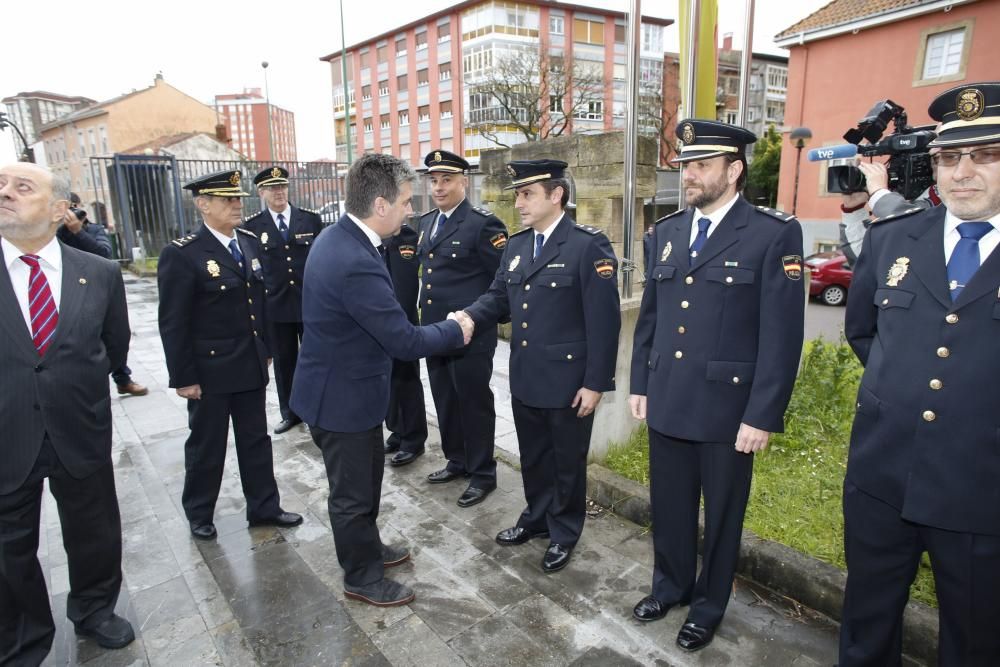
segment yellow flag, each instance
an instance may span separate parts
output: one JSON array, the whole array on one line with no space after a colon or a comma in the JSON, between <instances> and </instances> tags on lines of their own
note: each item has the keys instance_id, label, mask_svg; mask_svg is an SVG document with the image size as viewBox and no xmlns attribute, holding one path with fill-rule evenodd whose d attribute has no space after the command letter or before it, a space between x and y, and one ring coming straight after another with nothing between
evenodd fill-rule
<instances>
[{"instance_id":1,"label":"yellow flag","mask_svg":"<svg viewBox=\"0 0 1000 667\"><path fill-rule=\"evenodd\" d=\"M697 52L692 54L688 41L690 20L689 0L679 0L680 66L682 103L685 117L716 120L717 62L717 37L718 5L717 0L695 0L699 7L699 22L697 28ZM693 107L685 97L688 89L687 82L687 62L690 57L695 57L696 67L696 93Z\"/></svg>"}]
</instances>

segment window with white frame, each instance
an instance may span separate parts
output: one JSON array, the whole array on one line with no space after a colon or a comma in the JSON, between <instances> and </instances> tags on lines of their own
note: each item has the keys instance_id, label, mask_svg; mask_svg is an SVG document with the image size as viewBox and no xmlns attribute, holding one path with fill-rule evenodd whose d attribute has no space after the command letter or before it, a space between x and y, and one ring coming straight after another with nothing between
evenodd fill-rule
<instances>
[{"instance_id":1,"label":"window with white frame","mask_svg":"<svg viewBox=\"0 0 1000 667\"><path fill-rule=\"evenodd\" d=\"M963 28L929 35L927 39L923 71L923 79L929 79L956 74L960 71L966 30Z\"/></svg>"},{"instance_id":2,"label":"window with white frame","mask_svg":"<svg viewBox=\"0 0 1000 667\"><path fill-rule=\"evenodd\" d=\"M408 110L402 110L398 112L399 126L409 126L409 119Z\"/></svg>"},{"instance_id":3,"label":"window with white frame","mask_svg":"<svg viewBox=\"0 0 1000 667\"><path fill-rule=\"evenodd\" d=\"M585 120L603 120L603 101L590 101L579 109L574 115L575 118Z\"/></svg>"},{"instance_id":4,"label":"window with white frame","mask_svg":"<svg viewBox=\"0 0 1000 667\"><path fill-rule=\"evenodd\" d=\"M549 20L549 33L556 35L564 35L564 17L550 15Z\"/></svg>"}]
</instances>

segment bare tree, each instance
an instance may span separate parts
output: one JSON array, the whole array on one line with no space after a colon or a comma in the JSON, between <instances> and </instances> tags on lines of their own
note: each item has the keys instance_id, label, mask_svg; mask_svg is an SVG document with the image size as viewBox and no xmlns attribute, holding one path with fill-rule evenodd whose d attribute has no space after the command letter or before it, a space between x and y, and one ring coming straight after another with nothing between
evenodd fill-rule
<instances>
[{"instance_id":1,"label":"bare tree","mask_svg":"<svg viewBox=\"0 0 1000 667\"><path fill-rule=\"evenodd\" d=\"M561 57L541 54L536 50L521 50L507 52L495 58L483 74L467 81L470 93L469 116L468 126L473 127L486 139L502 147L508 147L501 135L512 131L522 134L527 141L535 141L564 134L574 116L584 116L598 108L603 111L604 80L602 64L576 60L568 71Z\"/></svg>"},{"instance_id":2,"label":"bare tree","mask_svg":"<svg viewBox=\"0 0 1000 667\"><path fill-rule=\"evenodd\" d=\"M660 163L668 163L676 154L676 139L674 131L676 123L676 110L669 110L664 107L664 98L660 87L647 83L640 83L639 90L638 121L639 133L656 140Z\"/></svg>"}]
</instances>

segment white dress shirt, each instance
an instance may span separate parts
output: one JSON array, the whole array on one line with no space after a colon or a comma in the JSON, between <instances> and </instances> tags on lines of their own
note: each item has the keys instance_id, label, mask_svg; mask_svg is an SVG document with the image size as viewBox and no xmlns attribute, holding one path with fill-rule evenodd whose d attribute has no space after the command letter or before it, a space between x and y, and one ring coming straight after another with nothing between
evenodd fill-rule
<instances>
[{"instance_id":1,"label":"white dress shirt","mask_svg":"<svg viewBox=\"0 0 1000 667\"><path fill-rule=\"evenodd\" d=\"M11 243L5 239L0 239L0 246L2 250L5 264L28 331L31 332L31 322L28 293L29 287L30 267L19 258L24 254ZM36 254L39 258L39 265L47 280L57 311L60 311L61 295L62 273L63 266L61 249L58 240L54 238Z\"/></svg>"},{"instance_id":2,"label":"white dress shirt","mask_svg":"<svg viewBox=\"0 0 1000 667\"><path fill-rule=\"evenodd\" d=\"M278 225L278 214L283 215L283 218L286 228L290 229L291 207L289 203L284 210L278 211L268 208L268 210L276 227Z\"/></svg>"},{"instance_id":3,"label":"white dress shirt","mask_svg":"<svg viewBox=\"0 0 1000 667\"><path fill-rule=\"evenodd\" d=\"M432 226L431 235L432 240L437 232L437 229L441 214L445 215L446 220L449 219L454 212L465 200L464 198L456 206L451 209L447 211L439 211L438 215L435 219L434 225Z\"/></svg>"},{"instance_id":4,"label":"white dress shirt","mask_svg":"<svg viewBox=\"0 0 1000 667\"><path fill-rule=\"evenodd\" d=\"M384 244L379 235L372 230L353 214L347 213L348 217L361 229L372 244L376 249Z\"/></svg>"},{"instance_id":5,"label":"white dress shirt","mask_svg":"<svg viewBox=\"0 0 1000 667\"><path fill-rule=\"evenodd\" d=\"M230 248L230 243L233 239L237 239L237 245L239 246L238 238L235 231L234 231L232 236L228 236L214 229L206 224L205 226L220 243L226 248L227 252L231 253Z\"/></svg>"},{"instance_id":6,"label":"white dress shirt","mask_svg":"<svg viewBox=\"0 0 1000 667\"><path fill-rule=\"evenodd\" d=\"M537 244L537 236L543 236L543 248L548 239L565 215L564 211L555 222L547 228L545 232L541 233L537 231L533 232L533 244ZM535 245L531 246L534 250Z\"/></svg>"},{"instance_id":7,"label":"white dress shirt","mask_svg":"<svg viewBox=\"0 0 1000 667\"><path fill-rule=\"evenodd\" d=\"M740 195L738 192L728 203L708 215L703 214L700 209L696 208L692 219L690 235L689 246L693 245L699 231L698 224L698 220L702 218L708 218L711 222L707 232L707 238L712 235L725 216L730 210L736 202Z\"/></svg>"},{"instance_id":8,"label":"white dress shirt","mask_svg":"<svg viewBox=\"0 0 1000 667\"><path fill-rule=\"evenodd\" d=\"M994 227L979 240L980 267L983 264L1000 242L1000 213L984 221L989 223ZM946 265L952 254L961 237L956 227L961 223L968 222L954 216L951 212L946 212L944 228L944 249Z\"/></svg>"}]
</instances>

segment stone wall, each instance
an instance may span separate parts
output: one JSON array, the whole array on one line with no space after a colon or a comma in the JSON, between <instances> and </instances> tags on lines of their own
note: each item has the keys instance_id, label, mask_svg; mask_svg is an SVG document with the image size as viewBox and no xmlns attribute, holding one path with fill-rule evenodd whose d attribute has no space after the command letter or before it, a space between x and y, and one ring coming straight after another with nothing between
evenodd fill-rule
<instances>
[{"instance_id":1,"label":"stone wall","mask_svg":"<svg viewBox=\"0 0 1000 667\"><path fill-rule=\"evenodd\" d=\"M623 203L624 177L624 135L621 131L588 135L578 134L519 144L509 149L498 149L481 153L479 169L484 175L481 204L495 212L512 233L521 228L519 216L513 207L514 200L513 191L502 189L511 183L504 167L508 161L546 158L564 160L569 166L568 173L575 187L573 198L576 208L570 212L577 222L599 228L608 236L618 257L624 257ZM640 136L638 146L637 186L631 258L641 267L643 222L642 217L642 200L654 196L656 183L656 143ZM640 270L631 273L632 283L641 283Z\"/></svg>"}]
</instances>

